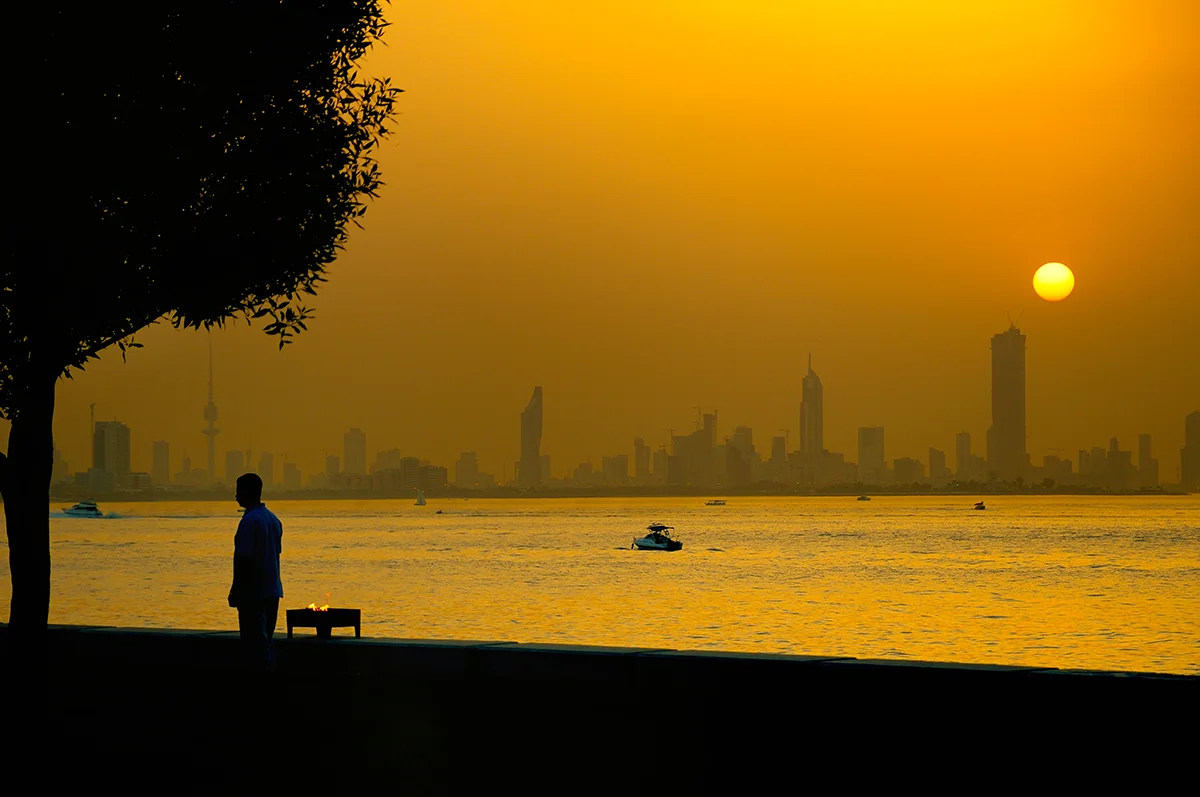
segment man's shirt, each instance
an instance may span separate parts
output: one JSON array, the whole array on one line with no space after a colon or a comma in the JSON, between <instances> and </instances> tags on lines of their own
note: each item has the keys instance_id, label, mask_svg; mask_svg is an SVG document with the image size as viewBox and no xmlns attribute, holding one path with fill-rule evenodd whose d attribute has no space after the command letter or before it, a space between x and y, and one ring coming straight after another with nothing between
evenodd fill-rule
<instances>
[{"instance_id":1,"label":"man's shirt","mask_svg":"<svg viewBox=\"0 0 1200 797\"><path fill-rule=\"evenodd\" d=\"M283 592L280 574L280 559L282 532L281 521L262 503L244 511L235 536L235 575L233 592L240 598L257 599L282 598Z\"/></svg>"}]
</instances>

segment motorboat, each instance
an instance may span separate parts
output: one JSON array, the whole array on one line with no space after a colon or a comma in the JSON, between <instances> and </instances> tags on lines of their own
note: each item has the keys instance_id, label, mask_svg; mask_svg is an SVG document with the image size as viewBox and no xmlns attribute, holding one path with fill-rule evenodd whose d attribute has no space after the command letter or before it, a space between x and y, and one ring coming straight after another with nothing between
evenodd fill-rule
<instances>
[{"instance_id":1,"label":"motorboat","mask_svg":"<svg viewBox=\"0 0 1200 797\"><path fill-rule=\"evenodd\" d=\"M714 499L706 501L705 506L726 506L726 501L722 499Z\"/></svg>"},{"instance_id":2,"label":"motorboat","mask_svg":"<svg viewBox=\"0 0 1200 797\"><path fill-rule=\"evenodd\" d=\"M417 498L414 505L417 506L425 506L427 502L423 493L420 489L418 489Z\"/></svg>"},{"instance_id":3,"label":"motorboat","mask_svg":"<svg viewBox=\"0 0 1200 797\"><path fill-rule=\"evenodd\" d=\"M984 501L979 501L974 504L973 509L976 510L985 510L986 508Z\"/></svg>"},{"instance_id":4,"label":"motorboat","mask_svg":"<svg viewBox=\"0 0 1200 797\"><path fill-rule=\"evenodd\" d=\"M856 500L859 501L870 501L871 499L869 496L865 495L859 495Z\"/></svg>"},{"instance_id":5,"label":"motorboat","mask_svg":"<svg viewBox=\"0 0 1200 797\"><path fill-rule=\"evenodd\" d=\"M103 514L98 508L94 501L82 501L69 508L63 510L64 514L73 517L87 517L102 518Z\"/></svg>"},{"instance_id":6,"label":"motorboat","mask_svg":"<svg viewBox=\"0 0 1200 797\"><path fill-rule=\"evenodd\" d=\"M648 526L646 535L633 541L631 548L636 548L640 550L655 550L676 551L682 549L682 542L672 537L670 533L674 527L659 523L653 523Z\"/></svg>"}]
</instances>

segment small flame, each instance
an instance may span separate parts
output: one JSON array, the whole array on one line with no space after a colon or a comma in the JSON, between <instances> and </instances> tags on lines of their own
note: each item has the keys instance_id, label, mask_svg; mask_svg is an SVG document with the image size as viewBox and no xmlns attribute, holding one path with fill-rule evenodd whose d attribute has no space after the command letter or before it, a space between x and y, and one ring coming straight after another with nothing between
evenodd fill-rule
<instances>
[{"instance_id":1,"label":"small flame","mask_svg":"<svg viewBox=\"0 0 1200 797\"><path fill-rule=\"evenodd\" d=\"M317 611L329 611L329 606L328 604L318 607L314 603L310 603L306 608L310 610Z\"/></svg>"}]
</instances>

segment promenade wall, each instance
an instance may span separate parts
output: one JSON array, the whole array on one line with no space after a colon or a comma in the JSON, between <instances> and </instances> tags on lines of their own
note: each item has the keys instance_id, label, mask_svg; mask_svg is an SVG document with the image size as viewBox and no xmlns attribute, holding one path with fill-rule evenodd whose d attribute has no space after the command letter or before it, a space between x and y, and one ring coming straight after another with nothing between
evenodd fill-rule
<instances>
[{"instance_id":1,"label":"promenade wall","mask_svg":"<svg viewBox=\"0 0 1200 797\"><path fill-rule=\"evenodd\" d=\"M45 713L51 728L50 744L80 762L145 762L172 767L195 793L236 790L257 761L266 761L275 786L291 784L308 793L319 785L387 783L417 793L478 793L507 783L535 793L731 793L773 783L844 786L912 783L929 787L964 771L976 786L996 776L1090 778L1148 762L1139 783L1147 788L1193 757L1200 677L849 658L514 643L503 640L318 639L310 633L277 640L278 671L264 676L242 672L236 632L54 626L49 630ZM7 627L0 625L0 651L8 662Z\"/></svg>"}]
</instances>

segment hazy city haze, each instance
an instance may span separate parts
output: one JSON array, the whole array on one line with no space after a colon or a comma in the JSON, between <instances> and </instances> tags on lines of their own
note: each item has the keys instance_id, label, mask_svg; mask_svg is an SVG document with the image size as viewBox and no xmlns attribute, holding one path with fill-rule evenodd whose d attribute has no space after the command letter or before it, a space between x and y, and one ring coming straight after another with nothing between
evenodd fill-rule
<instances>
[{"instance_id":1,"label":"hazy city haze","mask_svg":"<svg viewBox=\"0 0 1200 797\"><path fill-rule=\"evenodd\" d=\"M377 450L392 448L451 467L461 451L478 451L481 470L511 476L520 452L520 415L536 385L544 390L542 446L556 476L603 454L632 453L635 435L654 448L694 429L696 406L719 410L718 440L746 424L762 453L785 427L796 450L808 353L823 385L824 446L856 459L858 427L885 427L887 459L953 450L955 432L970 431L980 454L990 418L990 338L1016 319L1026 337L1027 449L1035 461L1056 448L1066 457L1116 436L1131 450L1139 432L1151 433L1164 481L1176 480L1185 415L1200 406L1200 153L1200 106L1193 95L1200 75L1200 5L1190 2L850 2L509 2L393 3L387 45L372 52L369 67L405 89L395 130L379 152L386 186L317 297L311 329L281 353L262 331L238 325L212 334L218 463L228 447L272 452L316 474L353 426L366 432L368 466ZM208 339L160 325L147 330L125 364L115 350L58 389L55 438L73 472L89 466L88 409L132 427L132 468L149 472L153 440L170 441L173 473L186 453L205 468ZM1078 279L1073 295L1057 304L1036 297L1030 279L1047 260L1066 263Z\"/></svg>"}]
</instances>

